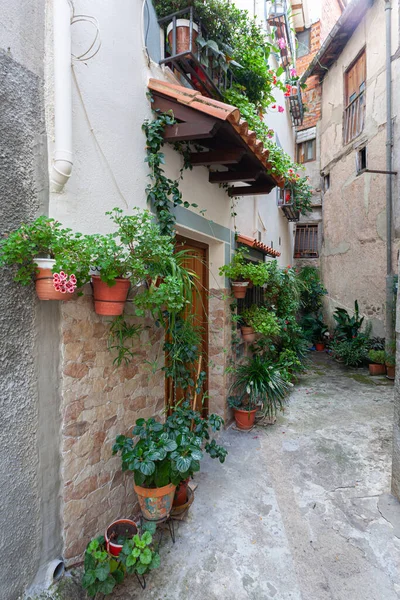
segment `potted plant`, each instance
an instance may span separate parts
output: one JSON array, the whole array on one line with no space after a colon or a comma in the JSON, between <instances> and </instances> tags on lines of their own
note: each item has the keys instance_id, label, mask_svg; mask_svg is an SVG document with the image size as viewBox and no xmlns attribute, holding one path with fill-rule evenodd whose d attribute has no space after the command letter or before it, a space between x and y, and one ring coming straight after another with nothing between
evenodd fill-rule
<instances>
[{"instance_id":1,"label":"potted plant","mask_svg":"<svg viewBox=\"0 0 400 600\"><path fill-rule=\"evenodd\" d=\"M237 396L230 396L227 402L229 407L233 409L234 413L234 416L237 428L243 430L247 430L251 429L254 425L255 419L256 414L258 410L257 405L252 404L250 398L244 399Z\"/></svg>"},{"instance_id":2,"label":"potted plant","mask_svg":"<svg viewBox=\"0 0 400 600\"><path fill-rule=\"evenodd\" d=\"M35 280L36 292L40 300L70 300L75 290L83 286L89 279L89 260L80 233L75 234L69 229L63 229L60 223L45 216L41 216L29 224L23 224L17 229L6 235L0 242L0 266L12 266L17 268L13 280L27 287Z\"/></svg>"},{"instance_id":3,"label":"potted plant","mask_svg":"<svg viewBox=\"0 0 400 600\"><path fill-rule=\"evenodd\" d=\"M279 335L280 331L278 320L274 312L263 306L252 305L250 308L244 310L242 314L243 318L246 323L252 330L255 338L255 333L258 333L265 337L270 338ZM254 342L254 339L250 340ZM243 328L242 333L243 335Z\"/></svg>"},{"instance_id":4,"label":"potted plant","mask_svg":"<svg viewBox=\"0 0 400 600\"><path fill-rule=\"evenodd\" d=\"M394 380L395 378L395 370L396 358L394 353L390 351L385 354L386 375L388 379Z\"/></svg>"},{"instance_id":5,"label":"potted plant","mask_svg":"<svg viewBox=\"0 0 400 600\"><path fill-rule=\"evenodd\" d=\"M239 412L247 409L252 414L247 416L247 429L252 426L251 422L254 423L256 407L259 405L261 411L265 417L273 421L278 410L283 410L284 401L291 384L283 379L278 369L264 356L256 354L235 368L235 378L231 388L240 403L240 407L232 406L235 410L235 418L239 428L243 428L241 419L245 416Z\"/></svg>"},{"instance_id":6,"label":"potted plant","mask_svg":"<svg viewBox=\"0 0 400 600\"><path fill-rule=\"evenodd\" d=\"M107 527L105 534L105 542L107 551L114 556L119 556L125 541L132 538L137 533L138 529L135 522L127 519L121 519L113 522L111 525Z\"/></svg>"},{"instance_id":7,"label":"potted plant","mask_svg":"<svg viewBox=\"0 0 400 600\"><path fill-rule=\"evenodd\" d=\"M147 572L160 566L160 557L153 544L153 536L155 532L155 523L144 523L141 532L132 533L124 530L120 540L123 544L117 556L109 552L107 548L107 543L104 537L99 537L91 541L86 548L84 560L84 571L82 579L82 585L90 597L94 597L98 593L108 595L112 593L116 585L123 582L126 575L135 573L139 576L144 576Z\"/></svg>"},{"instance_id":8,"label":"potted plant","mask_svg":"<svg viewBox=\"0 0 400 600\"><path fill-rule=\"evenodd\" d=\"M230 263L219 268L220 276L224 275L231 279L231 283L235 298L244 298L250 281L255 285L263 285L267 282L269 274L267 263L253 263L246 261L248 250L244 248L239 248L234 254Z\"/></svg>"},{"instance_id":9,"label":"potted plant","mask_svg":"<svg viewBox=\"0 0 400 600\"><path fill-rule=\"evenodd\" d=\"M325 345L326 335L328 332L328 328L327 326L320 317L315 317L314 331L314 335L315 345L316 351L321 352L325 350Z\"/></svg>"},{"instance_id":10,"label":"potted plant","mask_svg":"<svg viewBox=\"0 0 400 600\"><path fill-rule=\"evenodd\" d=\"M368 353L368 357L370 361L369 367L369 371L370 375L374 376L378 375L382 375L386 373L385 358L385 350L375 350L371 349Z\"/></svg>"}]
</instances>

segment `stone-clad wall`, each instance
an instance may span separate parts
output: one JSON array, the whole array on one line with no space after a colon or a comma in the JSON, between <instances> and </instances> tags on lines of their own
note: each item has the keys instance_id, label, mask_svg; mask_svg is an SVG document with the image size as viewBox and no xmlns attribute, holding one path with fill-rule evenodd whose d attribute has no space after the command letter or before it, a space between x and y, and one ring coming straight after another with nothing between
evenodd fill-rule
<instances>
[{"instance_id":1,"label":"stone-clad wall","mask_svg":"<svg viewBox=\"0 0 400 600\"><path fill-rule=\"evenodd\" d=\"M155 327L151 319L144 323L145 328L135 346L137 353L129 365L113 366L114 355L107 350L109 318L95 315L90 287L86 288L85 295L77 300L62 303L62 457L64 542L65 546L64 555L68 565L81 561L83 551L91 538L104 532L106 525L116 518L135 516L139 510L133 488L133 477L131 473L122 473L120 457L112 457L112 446L118 433L129 433L138 418L156 415L163 419L164 399L164 388L162 339L163 329ZM209 304L209 411L219 413L228 421L226 402L228 383L225 371L230 357L230 299L226 290L211 290ZM152 366L156 363L158 368L153 372Z\"/></svg>"},{"instance_id":2,"label":"stone-clad wall","mask_svg":"<svg viewBox=\"0 0 400 600\"><path fill-rule=\"evenodd\" d=\"M107 350L110 317L99 317L94 311L91 293L88 287L85 295L76 301L64 302L62 308L62 452L63 506L65 557L70 565L79 560L89 540L96 535L104 532L106 525L116 518L133 516L137 512L136 499L133 489L133 476L129 473L122 473L120 456L112 456L112 446L118 433L129 433L137 418L145 418L162 413L164 406L164 378L160 369L163 363L161 347L162 329L154 327L152 321L144 322L145 328L134 346L137 353L129 365L113 366L114 355ZM158 368L154 374L147 361L158 361Z\"/></svg>"}]
</instances>

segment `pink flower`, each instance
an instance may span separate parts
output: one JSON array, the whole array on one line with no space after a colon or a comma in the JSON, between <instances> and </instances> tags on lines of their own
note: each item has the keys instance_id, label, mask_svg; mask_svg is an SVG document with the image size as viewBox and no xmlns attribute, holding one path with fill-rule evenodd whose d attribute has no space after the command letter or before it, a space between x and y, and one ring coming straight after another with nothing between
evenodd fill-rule
<instances>
[{"instance_id":1,"label":"pink flower","mask_svg":"<svg viewBox=\"0 0 400 600\"><path fill-rule=\"evenodd\" d=\"M280 49L285 49L286 47L286 42L284 38L282 37L280 38L279 38L277 42Z\"/></svg>"},{"instance_id":2,"label":"pink flower","mask_svg":"<svg viewBox=\"0 0 400 600\"><path fill-rule=\"evenodd\" d=\"M67 276L69 275L62 271L59 273L53 273L53 285L56 291L63 293L72 293L76 290L76 286L77 280L75 275Z\"/></svg>"},{"instance_id":3,"label":"pink flower","mask_svg":"<svg viewBox=\"0 0 400 600\"><path fill-rule=\"evenodd\" d=\"M290 71L290 76L293 77L297 77L297 72L295 68L291 68Z\"/></svg>"},{"instance_id":4,"label":"pink flower","mask_svg":"<svg viewBox=\"0 0 400 600\"><path fill-rule=\"evenodd\" d=\"M279 113L283 113L284 111L284 107L280 106L278 106L278 111Z\"/></svg>"}]
</instances>

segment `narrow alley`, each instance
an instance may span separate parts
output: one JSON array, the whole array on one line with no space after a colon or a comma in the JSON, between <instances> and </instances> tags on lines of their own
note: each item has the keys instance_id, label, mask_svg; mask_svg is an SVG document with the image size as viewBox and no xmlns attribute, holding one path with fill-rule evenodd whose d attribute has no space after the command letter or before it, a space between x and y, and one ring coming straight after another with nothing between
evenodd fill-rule
<instances>
[{"instance_id":1,"label":"narrow alley","mask_svg":"<svg viewBox=\"0 0 400 600\"><path fill-rule=\"evenodd\" d=\"M390 524L389 490L393 401L393 388L386 378L371 378L364 369L345 370L325 354L314 353L307 373L295 388L284 416L279 416L276 426L257 427L250 432L239 432L231 428L223 433L223 440L230 453L223 469L214 461L207 459L203 470L195 480L198 484L195 501L185 522L176 524L176 544L164 534L161 552L161 568L152 573L144 593L133 577L115 591L112 597L120 599L190 600L290 600L394 600L400 597L400 523ZM85 597L79 585L75 586L73 578L67 577L62 583L61 593L66 600Z\"/></svg>"}]
</instances>

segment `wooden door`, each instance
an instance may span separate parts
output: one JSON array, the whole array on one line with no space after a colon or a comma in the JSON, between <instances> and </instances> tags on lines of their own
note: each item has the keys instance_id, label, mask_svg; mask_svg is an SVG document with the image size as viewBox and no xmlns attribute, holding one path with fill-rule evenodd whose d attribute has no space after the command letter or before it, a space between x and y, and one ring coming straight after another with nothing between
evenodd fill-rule
<instances>
[{"instance_id":1,"label":"wooden door","mask_svg":"<svg viewBox=\"0 0 400 600\"><path fill-rule=\"evenodd\" d=\"M206 373L201 392L196 396L195 408L203 412L205 415L208 414L208 400L207 396L208 388L208 290L209 283L208 278L208 245L179 236L177 236L177 242L176 247L177 251L184 250L188 251L188 257L185 261L184 266L188 269L194 272L197 276L192 296L192 300L185 310L184 317L192 316L193 324L201 330L202 343L201 346L201 358L200 369ZM168 405L170 397L174 397L176 402L180 400L185 396L182 390L176 389L171 395L171 382L166 380L166 401ZM193 369L192 378L196 381L199 364L196 364Z\"/></svg>"}]
</instances>

